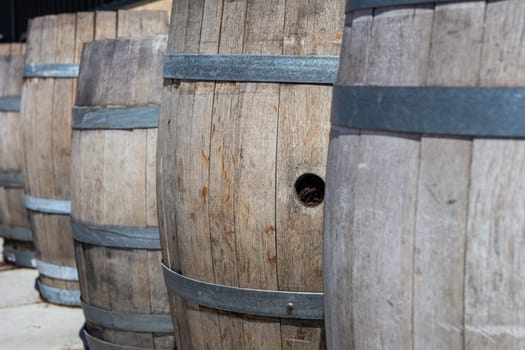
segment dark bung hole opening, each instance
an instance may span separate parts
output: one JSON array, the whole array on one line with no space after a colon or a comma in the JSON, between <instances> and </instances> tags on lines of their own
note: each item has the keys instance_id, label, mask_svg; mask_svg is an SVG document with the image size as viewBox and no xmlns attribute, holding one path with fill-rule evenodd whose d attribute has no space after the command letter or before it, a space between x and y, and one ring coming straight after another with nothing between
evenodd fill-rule
<instances>
[{"instance_id":1,"label":"dark bung hole opening","mask_svg":"<svg viewBox=\"0 0 525 350\"><path fill-rule=\"evenodd\" d=\"M305 173L298 178L295 183L294 187L299 200L304 206L309 207L315 207L319 205L323 202L324 198L325 190L325 184L324 180L320 177L314 174L310 173Z\"/></svg>"}]
</instances>

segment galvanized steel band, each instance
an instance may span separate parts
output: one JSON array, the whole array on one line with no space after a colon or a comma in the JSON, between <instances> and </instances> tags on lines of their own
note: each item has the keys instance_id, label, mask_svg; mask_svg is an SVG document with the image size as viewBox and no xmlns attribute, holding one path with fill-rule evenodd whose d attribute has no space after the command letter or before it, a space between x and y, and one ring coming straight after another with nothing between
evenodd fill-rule
<instances>
[{"instance_id":1,"label":"galvanized steel band","mask_svg":"<svg viewBox=\"0 0 525 350\"><path fill-rule=\"evenodd\" d=\"M0 236L4 238L21 241L28 241L28 242L32 241L32 231L29 229L24 229L12 227L4 226L0 226Z\"/></svg>"},{"instance_id":2,"label":"galvanized steel band","mask_svg":"<svg viewBox=\"0 0 525 350\"><path fill-rule=\"evenodd\" d=\"M400 6L417 5L421 5L439 3L448 2L446 3L463 2L467 2L470 0L346 0L346 12L376 8L389 7Z\"/></svg>"},{"instance_id":3,"label":"galvanized steel band","mask_svg":"<svg viewBox=\"0 0 525 350\"><path fill-rule=\"evenodd\" d=\"M89 305L81 302L82 309L86 320L101 326L125 331L136 332L167 333L173 333L174 329L173 328L172 319L170 314L146 314L110 311Z\"/></svg>"},{"instance_id":4,"label":"galvanized steel band","mask_svg":"<svg viewBox=\"0 0 525 350\"><path fill-rule=\"evenodd\" d=\"M261 82L308 84L333 84L336 80L339 63L339 57L333 56L268 55L202 55L180 54L167 54L164 60L163 77L180 80L203 81Z\"/></svg>"},{"instance_id":5,"label":"galvanized steel band","mask_svg":"<svg viewBox=\"0 0 525 350\"><path fill-rule=\"evenodd\" d=\"M11 97L0 97L0 112L18 112L20 111L20 107L21 101L20 96L15 96Z\"/></svg>"},{"instance_id":6,"label":"galvanized steel band","mask_svg":"<svg viewBox=\"0 0 525 350\"><path fill-rule=\"evenodd\" d=\"M24 78L38 78L36 77L45 78L77 78L79 75L79 64L24 64Z\"/></svg>"},{"instance_id":7,"label":"galvanized steel band","mask_svg":"<svg viewBox=\"0 0 525 350\"><path fill-rule=\"evenodd\" d=\"M44 284L37 278L35 281L35 288L40 294L43 299L55 304L70 306L80 306L80 290L74 290L58 288L50 286Z\"/></svg>"},{"instance_id":8,"label":"galvanized steel band","mask_svg":"<svg viewBox=\"0 0 525 350\"><path fill-rule=\"evenodd\" d=\"M512 88L456 87L452 88L440 87L396 87L374 86L335 86L333 91L332 112L332 125L352 128L409 133L496 138L525 138L525 88Z\"/></svg>"},{"instance_id":9,"label":"galvanized steel band","mask_svg":"<svg viewBox=\"0 0 525 350\"><path fill-rule=\"evenodd\" d=\"M39 272L41 274L48 277L58 279L72 281L79 281L78 274L76 267L58 265L38 260L37 259L36 265L37 263L37 269Z\"/></svg>"},{"instance_id":10,"label":"galvanized steel band","mask_svg":"<svg viewBox=\"0 0 525 350\"><path fill-rule=\"evenodd\" d=\"M26 194L24 198L26 208L33 211L45 213L50 214L62 214L67 215L71 213L71 201L67 200L63 200L53 199L31 196Z\"/></svg>"},{"instance_id":11,"label":"galvanized steel band","mask_svg":"<svg viewBox=\"0 0 525 350\"><path fill-rule=\"evenodd\" d=\"M119 129L123 130L138 129L157 128L160 114L160 107L156 106L135 106L124 108L103 108L75 107L73 110L72 119L72 127L79 130L86 129Z\"/></svg>"},{"instance_id":12,"label":"galvanized steel band","mask_svg":"<svg viewBox=\"0 0 525 350\"><path fill-rule=\"evenodd\" d=\"M170 269L166 265L162 264L165 282L169 290L179 297L204 306L221 310L245 314L272 317L300 319L320 320L324 318L323 301L323 293L294 292L248 289L215 284L195 280L180 274Z\"/></svg>"},{"instance_id":13,"label":"galvanized steel band","mask_svg":"<svg viewBox=\"0 0 525 350\"><path fill-rule=\"evenodd\" d=\"M89 347L89 350L156 350L153 348L146 348L122 345L110 343L94 337L89 334L85 328L81 329L81 333L85 338Z\"/></svg>"},{"instance_id":14,"label":"galvanized steel band","mask_svg":"<svg viewBox=\"0 0 525 350\"><path fill-rule=\"evenodd\" d=\"M12 172L6 173L0 173L0 187L13 188L23 188L24 186L23 176L19 173Z\"/></svg>"},{"instance_id":15,"label":"galvanized steel band","mask_svg":"<svg viewBox=\"0 0 525 350\"><path fill-rule=\"evenodd\" d=\"M75 240L80 242L99 246L103 246L117 248L129 248L155 250L159 250L161 246L160 244L159 231L157 227L147 227L143 228L139 227L109 226L95 225L80 222L72 218L71 223L72 224L73 236Z\"/></svg>"},{"instance_id":16,"label":"galvanized steel band","mask_svg":"<svg viewBox=\"0 0 525 350\"><path fill-rule=\"evenodd\" d=\"M36 268L36 253L33 251L17 251L9 249L4 247L3 256L5 261L14 264L18 266L30 268Z\"/></svg>"}]
</instances>

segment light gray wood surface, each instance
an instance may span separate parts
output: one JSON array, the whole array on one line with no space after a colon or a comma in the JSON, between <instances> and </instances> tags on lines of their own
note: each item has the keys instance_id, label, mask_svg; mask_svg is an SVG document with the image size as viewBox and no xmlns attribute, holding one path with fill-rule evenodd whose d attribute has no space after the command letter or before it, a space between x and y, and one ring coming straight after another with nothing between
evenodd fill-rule
<instances>
[{"instance_id":1,"label":"light gray wood surface","mask_svg":"<svg viewBox=\"0 0 525 350\"><path fill-rule=\"evenodd\" d=\"M328 158L325 221L325 304L328 347L333 349L521 349L524 345L524 321L520 311L525 299L521 253L523 230L523 159L525 152L523 141L384 133L376 131L354 130L333 125ZM525 3L511 0L497 2L477 1L363 11L348 15L338 81L341 85L523 87L523 40Z\"/></svg>"}]
</instances>

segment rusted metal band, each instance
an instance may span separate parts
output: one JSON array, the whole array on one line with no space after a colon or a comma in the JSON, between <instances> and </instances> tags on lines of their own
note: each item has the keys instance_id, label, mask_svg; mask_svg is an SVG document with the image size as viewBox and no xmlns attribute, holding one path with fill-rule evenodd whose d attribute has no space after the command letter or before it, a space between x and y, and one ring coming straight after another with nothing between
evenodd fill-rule
<instances>
[{"instance_id":1,"label":"rusted metal band","mask_svg":"<svg viewBox=\"0 0 525 350\"><path fill-rule=\"evenodd\" d=\"M203 81L261 82L305 84L333 84L336 79L339 63L339 56L269 55L214 55L168 54L164 60L163 77L180 80Z\"/></svg>"},{"instance_id":2,"label":"rusted metal band","mask_svg":"<svg viewBox=\"0 0 525 350\"><path fill-rule=\"evenodd\" d=\"M294 292L248 289L232 287L199 281L182 275L162 264L165 282L169 291L182 298L204 306L221 310L245 314L270 317L317 320L324 319L323 300L323 293Z\"/></svg>"},{"instance_id":3,"label":"rusted metal band","mask_svg":"<svg viewBox=\"0 0 525 350\"><path fill-rule=\"evenodd\" d=\"M0 112L18 112L20 111L20 107L21 101L20 96L15 96L11 97L0 97Z\"/></svg>"},{"instance_id":4,"label":"rusted metal band","mask_svg":"<svg viewBox=\"0 0 525 350\"><path fill-rule=\"evenodd\" d=\"M86 320L104 327L126 331L134 332L157 333L172 333L174 332L171 314L145 314L122 312L112 311L106 310L86 304L82 302L81 305Z\"/></svg>"}]
</instances>

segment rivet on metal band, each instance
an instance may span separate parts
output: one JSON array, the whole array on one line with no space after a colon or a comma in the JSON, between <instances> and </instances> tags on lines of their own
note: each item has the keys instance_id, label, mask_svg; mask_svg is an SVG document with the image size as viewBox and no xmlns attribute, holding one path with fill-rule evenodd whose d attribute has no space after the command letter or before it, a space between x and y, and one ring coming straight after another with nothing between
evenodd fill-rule
<instances>
[{"instance_id":1,"label":"rivet on metal band","mask_svg":"<svg viewBox=\"0 0 525 350\"><path fill-rule=\"evenodd\" d=\"M81 305L86 320L104 327L133 332L171 333L174 331L172 321L171 314L145 314L109 311L86 304L82 302Z\"/></svg>"},{"instance_id":2,"label":"rivet on metal band","mask_svg":"<svg viewBox=\"0 0 525 350\"><path fill-rule=\"evenodd\" d=\"M37 269L39 272L41 274L48 277L57 279L73 281L78 281L78 273L76 267L73 267L53 264L39 260L37 260Z\"/></svg>"},{"instance_id":3,"label":"rivet on metal band","mask_svg":"<svg viewBox=\"0 0 525 350\"><path fill-rule=\"evenodd\" d=\"M169 290L179 297L204 306L221 310L245 314L270 317L318 320L324 317L323 305L323 293L293 292L238 288L198 281L180 274L170 269L166 265L162 264L165 282Z\"/></svg>"},{"instance_id":4,"label":"rivet on metal band","mask_svg":"<svg viewBox=\"0 0 525 350\"><path fill-rule=\"evenodd\" d=\"M34 268L36 267L36 253L33 251L19 251L11 250L6 248L3 252L4 261L8 262L21 267Z\"/></svg>"},{"instance_id":5,"label":"rivet on metal band","mask_svg":"<svg viewBox=\"0 0 525 350\"><path fill-rule=\"evenodd\" d=\"M99 108L77 107L73 108L73 115L72 125L73 129L120 129L125 130L138 129L157 128L160 112L159 106L136 106L138 107L118 108Z\"/></svg>"},{"instance_id":6,"label":"rivet on metal band","mask_svg":"<svg viewBox=\"0 0 525 350\"><path fill-rule=\"evenodd\" d=\"M35 78L39 77L44 78L77 78L79 75L79 64L24 64L24 78Z\"/></svg>"},{"instance_id":7,"label":"rivet on metal band","mask_svg":"<svg viewBox=\"0 0 525 350\"><path fill-rule=\"evenodd\" d=\"M0 187L13 188L22 188L24 187L24 183L22 175L19 173L0 173Z\"/></svg>"},{"instance_id":8,"label":"rivet on metal band","mask_svg":"<svg viewBox=\"0 0 525 350\"><path fill-rule=\"evenodd\" d=\"M17 97L0 97L0 112L19 112L20 110L20 105L21 103L20 96L15 96Z\"/></svg>"},{"instance_id":9,"label":"rivet on metal band","mask_svg":"<svg viewBox=\"0 0 525 350\"><path fill-rule=\"evenodd\" d=\"M346 0L346 12L376 8L388 7L401 6L416 5L420 5L438 3L445 2L449 3L458 2L466 2L469 0Z\"/></svg>"},{"instance_id":10,"label":"rivet on metal band","mask_svg":"<svg viewBox=\"0 0 525 350\"><path fill-rule=\"evenodd\" d=\"M463 88L427 87L346 86L335 86L333 91L332 112L332 125L352 128L408 133L495 138L525 138L525 119L523 115L525 108L525 88L491 88L467 87Z\"/></svg>"},{"instance_id":11,"label":"rivet on metal band","mask_svg":"<svg viewBox=\"0 0 525 350\"><path fill-rule=\"evenodd\" d=\"M146 348L122 345L110 343L94 337L92 336L83 328L80 332L81 336L85 337L89 349L96 350L157 350L153 348ZM88 347L85 348L88 349Z\"/></svg>"},{"instance_id":12,"label":"rivet on metal band","mask_svg":"<svg viewBox=\"0 0 525 350\"><path fill-rule=\"evenodd\" d=\"M28 241L28 242L32 241L32 231L29 229L23 229L12 227L4 226L0 226L0 236L4 238L21 241Z\"/></svg>"},{"instance_id":13,"label":"rivet on metal band","mask_svg":"<svg viewBox=\"0 0 525 350\"><path fill-rule=\"evenodd\" d=\"M25 194L24 199L26 208L33 211L51 214L62 214L66 215L71 213L71 201L67 200L61 200L45 198L37 197Z\"/></svg>"},{"instance_id":14,"label":"rivet on metal band","mask_svg":"<svg viewBox=\"0 0 525 350\"><path fill-rule=\"evenodd\" d=\"M164 60L163 77L180 80L203 81L261 82L308 84L333 84L336 79L340 57L332 56L269 55L199 55L167 54Z\"/></svg>"},{"instance_id":15,"label":"rivet on metal band","mask_svg":"<svg viewBox=\"0 0 525 350\"><path fill-rule=\"evenodd\" d=\"M120 248L159 250L161 246L160 245L159 231L157 227L148 227L144 228L138 227L106 226L81 223L72 218L71 220L74 239L80 242L100 246Z\"/></svg>"},{"instance_id":16,"label":"rivet on metal band","mask_svg":"<svg viewBox=\"0 0 525 350\"><path fill-rule=\"evenodd\" d=\"M80 306L80 290L74 290L58 288L49 286L44 284L37 278L35 281L35 288L40 294L43 299L52 303L57 304L69 306Z\"/></svg>"}]
</instances>

